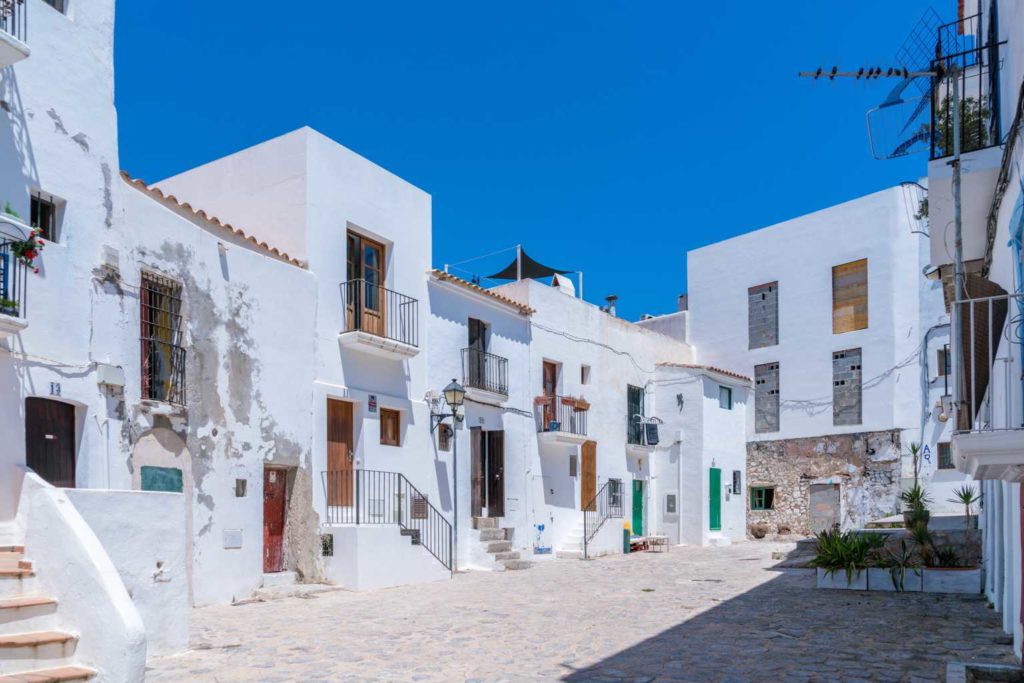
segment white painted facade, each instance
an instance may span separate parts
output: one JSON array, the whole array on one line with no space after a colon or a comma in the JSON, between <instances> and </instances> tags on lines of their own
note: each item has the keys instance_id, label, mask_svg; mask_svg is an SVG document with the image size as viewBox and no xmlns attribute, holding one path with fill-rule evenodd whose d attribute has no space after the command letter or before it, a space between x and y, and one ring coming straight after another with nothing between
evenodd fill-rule
<instances>
[{"instance_id":1,"label":"white painted facade","mask_svg":"<svg viewBox=\"0 0 1024 683\"><path fill-rule=\"evenodd\" d=\"M920 443L928 450L918 474L932 492L934 512L957 513L960 509L947 501L953 488L965 482L963 475L951 469L939 470L938 443L949 443L950 423L940 421L937 403L946 390L937 354L949 340L949 320L944 310L940 283L925 280L921 275L929 260L928 223L915 218L919 197L916 189L899 186L688 252L688 339L698 351L698 361L752 376L758 364L779 363L780 410L778 431L757 432L752 399L745 431L750 442L893 430L901 431L904 486L914 478L909 443ZM868 259L868 328L834 335L832 316L832 267L863 259ZM838 426L833 423L832 353L848 349L862 349L862 423ZM748 288L778 282L778 344L751 349L748 337Z\"/></svg>"}]
</instances>

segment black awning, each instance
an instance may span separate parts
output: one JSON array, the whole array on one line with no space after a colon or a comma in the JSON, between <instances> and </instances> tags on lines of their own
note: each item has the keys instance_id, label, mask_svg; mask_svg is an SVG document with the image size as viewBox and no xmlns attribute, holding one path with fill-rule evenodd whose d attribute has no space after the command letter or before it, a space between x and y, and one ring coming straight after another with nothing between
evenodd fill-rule
<instances>
[{"instance_id":1,"label":"black awning","mask_svg":"<svg viewBox=\"0 0 1024 683\"><path fill-rule=\"evenodd\" d=\"M560 270L546 266L536 261L527 255L525 251L520 250L521 260L521 277L534 279L548 277L558 274L567 274L575 272L570 270ZM514 280L518 279L518 274L517 261L515 258L511 263L499 272L486 277L487 279L498 280Z\"/></svg>"}]
</instances>

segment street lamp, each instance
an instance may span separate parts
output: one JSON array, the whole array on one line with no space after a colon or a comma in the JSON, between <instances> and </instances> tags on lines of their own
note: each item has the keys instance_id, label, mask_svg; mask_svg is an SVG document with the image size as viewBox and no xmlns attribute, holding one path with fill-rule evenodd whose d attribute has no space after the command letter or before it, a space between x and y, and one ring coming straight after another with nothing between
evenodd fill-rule
<instances>
[{"instance_id":1,"label":"street lamp","mask_svg":"<svg viewBox=\"0 0 1024 683\"><path fill-rule=\"evenodd\" d=\"M431 433L450 416L453 420L452 433L453 465L452 469L453 487L453 513L454 517L453 530L454 537L452 547L452 572L457 570L458 511L457 464L457 436L455 432L455 422L461 422L464 418L460 410L465 398L465 389L453 378L449 385L444 388L442 394L450 412L440 412L440 400L434 399L431 403Z\"/></svg>"}]
</instances>

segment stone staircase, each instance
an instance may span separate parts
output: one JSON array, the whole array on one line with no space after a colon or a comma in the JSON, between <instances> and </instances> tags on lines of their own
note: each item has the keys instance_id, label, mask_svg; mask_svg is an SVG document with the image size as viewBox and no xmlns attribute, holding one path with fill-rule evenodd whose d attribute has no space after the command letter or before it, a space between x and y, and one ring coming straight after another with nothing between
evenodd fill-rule
<instances>
[{"instance_id":1,"label":"stone staircase","mask_svg":"<svg viewBox=\"0 0 1024 683\"><path fill-rule=\"evenodd\" d=\"M38 594L32 562L24 558L24 547L17 545L0 545L0 683L58 683L89 680L97 674L95 670L75 665L75 653L78 635L57 628L57 599Z\"/></svg>"},{"instance_id":2,"label":"stone staircase","mask_svg":"<svg viewBox=\"0 0 1024 683\"><path fill-rule=\"evenodd\" d=\"M567 559L584 559L585 555L584 544L584 536L585 532L582 519L566 537L561 546L556 552L556 558Z\"/></svg>"},{"instance_id":3,"label":"stone staircase","mask_svg":"<svg viewBox=\"0 0 1024 683\"><path fill-rule=\"evenodd\" d=\"M527 569L533 564L529 561L521 559L519 551L512 550L512 543L509 539L509 529L498 527L498 518L491 518L473 517L473 527L477 532L481 548L489 559L489 569L496 571L515 570Z\"/></svg>"}]
</instances>

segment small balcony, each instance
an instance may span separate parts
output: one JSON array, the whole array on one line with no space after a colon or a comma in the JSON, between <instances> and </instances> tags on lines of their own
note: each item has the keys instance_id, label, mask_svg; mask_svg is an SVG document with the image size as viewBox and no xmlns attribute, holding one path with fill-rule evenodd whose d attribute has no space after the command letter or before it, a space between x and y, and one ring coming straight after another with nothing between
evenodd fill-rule
<instances>
[{"instance_id":1,"label":"small balcony","mask_svg":"<svg viewBox=\"0 0 1024 683\"><path fill-rule=\"evenodd\" d=\"M28 326L27 319L26 295L29 267L24 260L21 246L23 242L0 236L0 339L19 333Z\"/></svg>"},{"instance_id":2,"label":"small balcony","mask_svg":"<svg viewBox=\"0 0 1024 683\"><path fill-rule=\"evenodd\" d=\"M587 440L587 420L590 404L581 398L553 395L546 395L535 398L536 413L539 437L542 442L555 443L581 444Z\"/></svg>"},{"instance_id":3,"label":"small balcony","mask_svg":"<svg viewBox=\"0 0 1024 683\"><path fill-rule=\"evenodd\" d=\"M394 291L372 282L359 279L340 284L344 310L344 328L338 337L341 345L373 355L389 358L411 358L419 353L418 339L419 335L418 303L416 299Z\"/></svg>"},{"instance_id":4,"label":"small balcony","mask_svg":"<svg viewBox=\"0 0 1024 683\"><path fill-rule=\"evenodd\" d=\"M504 403L508 398L508 359L474 348L463 348L462 353L463 383L468 397L481 402L497 405Z\"/></svg>"},{"instance_id":5,"label":"small balcony","mask_svg":"<svg viewBox=\"0 0 1024 683\"><path fill-rule=\"evenodd\" d=\"M1024 480L1024 377L1021 372L1022 353L1020 344L1024 309L1024 295L1000 294L954 303L951 329L960 337L959 348L954 344L952 401L955 415L955 431L951 441L953 459L957 469L979 480L1002 480L1018 482Z\"/></svg>"},{"instance_id":6,"label":"small balcony","mask_svg":"<svg viewBox=\"0 0 1024 683\"><path fill-rule=\"evenodd\" d=\"M30 56L30 50L27 44L27 0L0 0L0 68L8 67Z\"/></svg>"}]
</instances>

